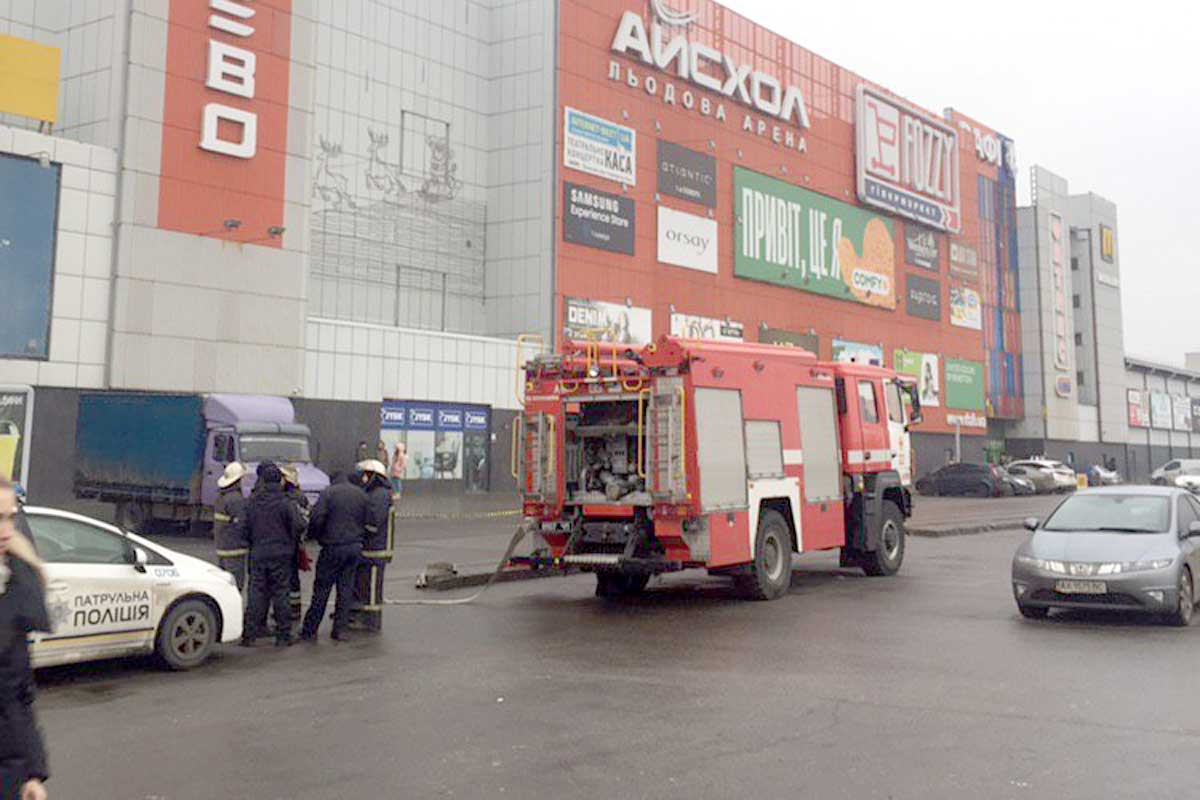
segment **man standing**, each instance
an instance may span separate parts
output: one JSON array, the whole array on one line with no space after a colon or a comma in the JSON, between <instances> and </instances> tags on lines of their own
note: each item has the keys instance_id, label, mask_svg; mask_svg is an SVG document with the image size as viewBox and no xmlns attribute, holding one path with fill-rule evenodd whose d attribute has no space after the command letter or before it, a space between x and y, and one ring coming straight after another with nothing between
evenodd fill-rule
<instances>
[{"instance_id":1,"label":"man standing","mask_svg":"<svg viewBox=\"0 0 1200 800\"><path fill-rule=\"evenodd\" d=\"M242 646L252 646L265 627L269 603L274 613L276 625L275 637L277 646L291 645L291 618L288 597L291 570L304 524L300 509L284 494L281 470L275 464L266 464L261 469L259 478L262 485L251 497L241 521L237 526L249 544L249 600L246 608Z\"/></svg>"},{"instance_id":2,"label":"man standing","mask_svg":"<svg viewBox=\"0 0 1200 800\"><path fill-rule=\"evenodd\" d=\"M368 631L379 632L382 628L384 571L393 554L393 532L391 508L391 489L387 469L381 461L370 459L359 463L357 467L367 499L366 524L366 537L356 579L356 596L361 622Z\"/></svg>"},{"instance_id":3,"label":"man standing","mask_svg":"<svg viewBox=\"0 0 1200 800\"><path fill-rule=\"evenodd\" d=\"M308 571L312 567L302 546L298 546L289 580L289 605L293 620L297 621L301 620L302 602L300 571ZM284 492L300 511L307 528L310 509L308 500L301 490L298 469L293 465L281 465L280 469L283 475Z\"/></svg>"},{"instance_id":4,"label":"man standing","mask_svg":"<svg viewBox=\"0 0 1200 800\"><path fill-rule=\"evenodd\" d=\"M330 592L336 586L336 596L332 640L342 640L348 627L356 574L362 554L366 529L368 498L360 487L349 482L343 473L337 473L331 485L322 493L313 510L307 536L321 544L310 605L300 635L301 640L316 641L319 624L325 613Z\"/></svg>"},{"instance_id":5,"label":"man standing","mask_svg":"<svg viewBox=\"0 0 1200 800\"><path fill-rule=\"evenodd\" d=\"M246 575L246 562L249 551L246 540L239 535L238 522L243 515L247 502L242 492L242 480L248 471L240 462L231 462L226 466L223 474L217 481L219 492L214 505L213 532L219 566L234 576L239 591L243 591Z\"/></svg>"}]
</instances>

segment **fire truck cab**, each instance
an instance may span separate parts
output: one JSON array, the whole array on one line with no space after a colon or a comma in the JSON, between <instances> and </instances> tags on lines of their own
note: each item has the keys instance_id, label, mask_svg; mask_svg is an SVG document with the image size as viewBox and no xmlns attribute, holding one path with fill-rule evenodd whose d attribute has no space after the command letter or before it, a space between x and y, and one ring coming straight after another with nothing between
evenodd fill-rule
<instances>
[{"instance_id":1,"label":"fire truck cab","mask_svg":"<svg viewBox=\"0 0 1200 800\"><path fill-rule=\"evenodd\" d=\"M639 349L589 342L566 342L561 354L537 356L525 365L525 408L514 429L513 470L522 493L525 516L537 539L533 556L520 560L540 566L572 565L597 573L597 595L610 596L640 591L654 574L696 567L732 577L748 597L768 600L785 594L791 584L791 553L840 548L842 565L858 567L871 575L891 575L900 568L905 548L905 521L912 512L910 425L921 421L917 393L911 383L888 370L860 364L821 362L810 352L790 347L666 337Z\"/></svg>"}]
</instances>

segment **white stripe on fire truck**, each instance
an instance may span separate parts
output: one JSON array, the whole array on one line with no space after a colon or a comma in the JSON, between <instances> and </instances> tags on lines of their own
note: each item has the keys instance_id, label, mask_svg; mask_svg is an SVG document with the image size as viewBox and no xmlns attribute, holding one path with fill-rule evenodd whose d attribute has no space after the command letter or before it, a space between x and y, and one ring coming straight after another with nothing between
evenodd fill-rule
<instances>
[{"instance_id":1,"label":"white stripe on fire truck","mask_svg":"<svg viewBox=\"0 0 1200 800\"><path fill-rule=\"evenodd\" d=\"M783 461L784 465L790 466L803 465L803 451L796 449L785 449L783 452Z\"/></svg>"},{"instance_id":2,"label":"white stripe on fire truck","mask_svg":"<svg viewBox=\"0 0 1200 800\"><path fill-rule=\"evenodd\" d=\"M860 450L851 450L847 451L848 464L857 465L868 463L874 463L887 464L892 462L889 450L884 449L879 450L868 451Z\"/></svg>"}]
</instances>

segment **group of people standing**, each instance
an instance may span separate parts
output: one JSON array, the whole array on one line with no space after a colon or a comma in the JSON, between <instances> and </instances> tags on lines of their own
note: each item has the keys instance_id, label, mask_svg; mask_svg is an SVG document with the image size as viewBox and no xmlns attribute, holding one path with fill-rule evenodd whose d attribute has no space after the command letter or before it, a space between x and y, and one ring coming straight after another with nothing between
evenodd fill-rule
<instances>
[{"instance_id":1,"label":"group of people standing","mask_svg":"<svg viewBox=\"0 0 1200 800\"><path fill-rule=\"evenodd\" d=\"M303 541L315 541L320 547L311 601L300 630L300 639L314 642L331 593L337 589L331 638L342 641L352 626L376 633L382 628L384 570L393 555L392 510L394 495L389 468L376 458L359 462L352 474L335 473L332 482L311 508L299 488L298 478L292 470L266 461L257 468L257 482L248 497L242 490L247 469L237 462L229 464L218 484L220 492L214 507L214 534L220 566L232 573L247 593L242 646L251 646L265 633L269 613L274 616L274 636L277 647L292 644L292 623L300 618L299 572L307 567Z\"/></svg>"}]
</instances>

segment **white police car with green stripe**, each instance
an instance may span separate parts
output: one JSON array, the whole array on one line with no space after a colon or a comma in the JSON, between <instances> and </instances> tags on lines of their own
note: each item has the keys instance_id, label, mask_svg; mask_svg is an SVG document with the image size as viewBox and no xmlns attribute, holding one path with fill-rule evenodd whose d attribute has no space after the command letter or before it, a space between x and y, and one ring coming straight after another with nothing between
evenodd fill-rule
<instances>
[{"instance_id":1,"label":"white police car with green stripe","mask_svg":"<svg viewBox=\"0 0 1200 800\"><path fill-rule=\"evenodd\" d=\"M231 575L209 563L171 550L92 518L49 508L25 506L17 525L33 542L44 564L48 607L54 632L31 637L31 655L34 668L107 658L155 653L170 669L188 669L203 663L220 643L239 640L242 632L243 600Z\"/></svg>"}]
</instances>

